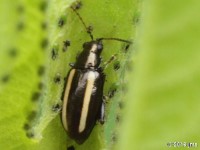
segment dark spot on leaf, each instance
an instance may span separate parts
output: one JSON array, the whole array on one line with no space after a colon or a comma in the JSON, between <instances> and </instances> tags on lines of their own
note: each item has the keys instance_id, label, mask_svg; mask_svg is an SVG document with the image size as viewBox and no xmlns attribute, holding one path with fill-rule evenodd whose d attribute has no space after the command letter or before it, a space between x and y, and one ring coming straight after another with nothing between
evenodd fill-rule
<instances>
[{"instance_id":1,"label":"dark spot on leaf","mask_svg":"<svg viewBox=\"0 0 200 150\"><path fill-rule=\"evenodd\" d=\"M30 125L26 123L25 123L23 127L24 130L29 130L30 129Z\"/></svg>"},{"instance_id":2,"label":"dark spot on leaf","mask_svg":"<svg viewBox=\"0 0 200 150\"><path fill-rule=\"evenodd\" d=\"M4 75L1 79L1 80L3 83L7 83L10 79L10 75L8 74Z\"/></svg>"},{"instance_id":3,"label":"dark spot on leaf","mask_svg":"<svg viewBox=\"0 0 200 150\"><path fill-rule=\"evenodd\" d=\"M23 22L19 22L18 24L17 22L17 29L18 31L22 31L25 27L24 23Z\"/></svg>"},{"instance_id":4,"label":"dark spot on leaf","mask_svg":"<svg viewBox=\"0 0 200 150\"><path fill-rule=\"evenodd\" d=\"M41 95L41 93L39 92L34 92L31 99L33 102L38 101Z\"/></svg>"},{"instance_id":5,"label":"dark spot on leaf","mask_svg":"<svg viewBox=\"0 0 200 150\"><path fill-rule=\"evenodd\" d=\"M66 52L68 47L69 45L70 47L70 41L66 40L67 41L63 41L63 50L62 48L63 52Z\"/></svg>"},{"instance_id":6,"label":"dark spot on leaf","mask_svg":"<svg viewBox=\"0 0 200 150\"><path fill-rule=\"evenodd\" d=\"M19 13L23 13L24 11L24 6L20 5L17 6L17 10Z\"/></svg>"},{"instance_id":7,"label":"dark spot on leaf","mask_svg":"<svg viewBox=\"0 0 200 150\"><path fill-rule=\"evenodd\" d=\"M111 138L112 142L116 143L115 142L117 141L117 137L115 133L113 133Z\"/></svg>"},{"instance_id":8,"label":"dark spot on leaf","mask_svg":"<svg viewBox=\"0 0 200 150\"><path fill-rule=\"evenodd\" d=\"M30 132L27 132L26 135L28 138L33 138L34 137L34 133Z\"/></svg>"},{"instance_id":9,"label":"dark spot on leaf","mask_svg":"<svg viewBox=\"0 0 200 150\"><path fill-rule=\"evenodd\" d=\"M58 47L56 46L54 46L51 51L51 56L54 61L57 57L58 55Z\"/></svg>"},{"instance_id":10,"label":"dark spot on leaf","mask_svg":"<svg viewBox=\"0 0 200 150\"><path fill-rule=\"evenodd\" d=\"M140 14L136 13L133 18L133 24L136 25L139 23L140 19L139 15Z\"/></svg>"},{"instance_id":11,"label":"dark spot on leaf","mask_svg":"<svg viewBox=\"0 0 200 150\"><path fill-rule=\"evenodd\" d=\"M116 72L120 67L120 62L118 60L115 64L114 62L113 68Z\"/></svg>"},{"instance_id":12,"label":"dark spot on leaf","mask_svg":"<svg viewBox=\"0 0 200 150\"><path fill-rule=\"evenodd\" d=\"M42 82L39 82L38 85L38 89L41 90L43 89L44 85Z\"/></svg>"},{"instance_id":13,"label":"dark spot on leaf","mask_svg":"<svg viewBox=\"0 0 200 150\"><path fill-rule=\"evenodd\" d=\"M38 76L40 76L44 75L45 71L45 67L43 66L39 66L38 71Z\"/></svg>"},{"instance_id":14,"label":"dark spot on leaf","mask_svg":"<svg viewBox=\"0 0 200 150\"><path fill-rule=\"evenodd\" d=\"M47 23L45 22L44 21L41 25L41 27L43 30L47 29Z\"/></svg>"},{"instance_id":15,"label":"dark spot on leaf","mask_svg":"<svg viewBox=\"0 0 200 150\"><path fill-rule=\"evenodd\" d=\"M59 84L61 81L61 76L58 72L54 78L54 82L57 84Z\"/></svg>"},{"instance_id":16,"label":"dark spot on leaf","mask_svg":"<svg viewBox=\"0 0 200 150\"><path fill-rule=\"evenodd\" d=\"M75 150L75 148L72 144L71 146L67 147L67 150Z\"/></svg>"},{"instance_id":17,"label":"dark spot on leaf","mask_svg":"<svg viewBox=\"0 0 200 150\"><path fill-rule=\"evenodd\" d=\"M127 44L125 48L125 52L127 52L130 46L130 44Z\"/></svg>"},{"instance_id":18,"label":"dark spot on leaf","mask_svg":"<svg viewBox=\"0 0 200 150\"><path fill-rule=\"evenodd\" d=\"M116 117L116 121L118 124L121 120L121 118L118 114Z\"/></svg>"},{"instance_id":19,"label":"dark spot on leaf","mask_svg":"<svg viewBox=\"0 0 200 150\"><path fill-rule=\"evenodd\" d=\"M32 111L28 116L28 118L26 118L30 121L33 120L36 116L37 112L36 114L36 111Z\"/></svg>"},{"instance_id":20,"label":"dark spot on leaf","mask_svg":"<svg viewBox=\"0 0 200 150\"><path fill-rule=\"evenodd\" d=\"M47 8L47 1L43 0L41 1L43 2L41 2L39 7L42 12L45 12Z\"/></svg>"},{"instance_id":21,"label":"dark spot on leaf","mask_svg":"<svg viewBox=\"0 0 200 150\"><path fill-rule=\"evenodd\" d=\"M17 56L17 49L15 48L11 48L11 50L10 48L8 52L9 56L13 58Z\"/></svg>"},{"instance_id":22,"label":"dark spot on leaf","mask_svg":"<svg viewBox=\"0 0 200 150\"><path fill-rule=\"evenodd\" d=\"M49 39L45 38L41 41L41 48L45 49L48 45L48 40Z\"/></svg>"},{"instance_id":23,"label":"dark spot on leaf","mask_svg":"<svg viewBox=\"0 0 200 150\"><path fill-rule=\"evenodd\" d=\"M124 104L121 100L118 104L119 108L122 109L124 108Z\"/></svg>"},{"instance_id":24,"label":"dark spot on leaf","mask_svg":"<svg viewBox=\"0 0 200 150\"><path fill-rule=\"evenodd\" d=\"M131 44L124 44L122 48L122 52L125 53L127 53L129 49L130 45Z\"/></svg>"},{"instance_id":25,"label":"dark spot on leaf","mask_svg":"<svg viewBox=\"0 0 200 150\"><path fill-rule=\"evenodd\" d=\"M61 27L65 24L65 20L61 17L58 22L58 26Z\"/></svg>"}]
</instances>

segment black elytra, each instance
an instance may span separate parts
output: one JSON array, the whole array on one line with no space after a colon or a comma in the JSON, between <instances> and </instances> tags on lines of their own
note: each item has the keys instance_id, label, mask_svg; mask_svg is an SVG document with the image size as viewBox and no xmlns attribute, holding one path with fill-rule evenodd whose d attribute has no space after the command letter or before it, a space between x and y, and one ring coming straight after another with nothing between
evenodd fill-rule
<instances>
[{"instance_id":1,"label":"black elytra","mask_svg":"<svg viewBox=\"0 0 200 150\"><path fill-rule=\"evenodd\" d=\"M104 112L103 91L105 79L105 75L102 68L100 67L101 61L101 57L100 57L103 47L102 40L117 40L122 42L131 43L131 42L126 40L115 38L99 38L93 41L93 35L87 31L87 27L80 16L78 12L72 6L71 8L77 15L85 27L86 31L90 36L92 40L83 44L83 49L76 59L76 63L70 63L71 68L68 74L64 88L62 112L61 116L62 122L64 128L67 132L70 138L74 139L78 144L82 144L89 136L98 119L102 124L104 121Z\"/></svg>"}]
</instances>

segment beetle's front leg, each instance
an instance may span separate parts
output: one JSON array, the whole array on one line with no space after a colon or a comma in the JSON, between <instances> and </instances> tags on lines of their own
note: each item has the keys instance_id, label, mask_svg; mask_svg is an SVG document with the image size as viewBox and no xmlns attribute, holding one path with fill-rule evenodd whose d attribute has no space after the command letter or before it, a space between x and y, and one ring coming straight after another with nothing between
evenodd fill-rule
<instances>
[{"instance_id":1,"label":"beetle's front leg","mask_svg":"<svg viewBox=\"0 0 200 150\"><path fill-rule=\"evenodd\" d=\"M106 69L109 64L117 58L117 56L116 58L117 54L113 54L115 55L112 55L108 61L104 62L103 67L102 65L102 70Z\"/></svg>"},{"instance_id":2,"label":"beetle's front leg","mask_svg":"<svg viewBox=\"0 0 200 150\"><path fill-rule=\"evenodd\" d=\"M69 63L69 66L72 68L76 67L75 66L75 64L73 63Z\"/></svg>"}]
</instances>

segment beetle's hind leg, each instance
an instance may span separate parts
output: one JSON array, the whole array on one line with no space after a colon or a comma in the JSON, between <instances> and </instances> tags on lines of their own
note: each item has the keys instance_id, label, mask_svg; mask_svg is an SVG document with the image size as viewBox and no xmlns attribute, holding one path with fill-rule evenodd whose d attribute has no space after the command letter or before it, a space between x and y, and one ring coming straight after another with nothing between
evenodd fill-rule
<instances>
[{"instance_id":1,"label":"beetle's hind leg","mask_svg":"<svg viewBox=\"0 0 200 150\"><path fill-rule=\"evenodd\" d=\"M101 124L104 124L105 120L105 103L104 99L103 99L101 107L99 112L98 119Z\"/></svg>"}]
</instances>

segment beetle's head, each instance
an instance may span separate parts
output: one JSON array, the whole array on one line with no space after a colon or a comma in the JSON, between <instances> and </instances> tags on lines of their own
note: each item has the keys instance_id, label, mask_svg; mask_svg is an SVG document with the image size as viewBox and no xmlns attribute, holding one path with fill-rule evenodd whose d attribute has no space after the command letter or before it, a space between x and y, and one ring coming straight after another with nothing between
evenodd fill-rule
<instances>
[{"instance_id":1,"label":"beetle's head","mask_svg":"<svg viewBox=\"0 0 200 150\"><path fill-rule=\"evenodd\" d=\"M99 40L95 41L86 42L83 44L83 48L86 50L90 50L90 52L92 52L98 55L100 55L103 49L103 46L102 41L97 41Z\"/></svg>"}]
</instances>

